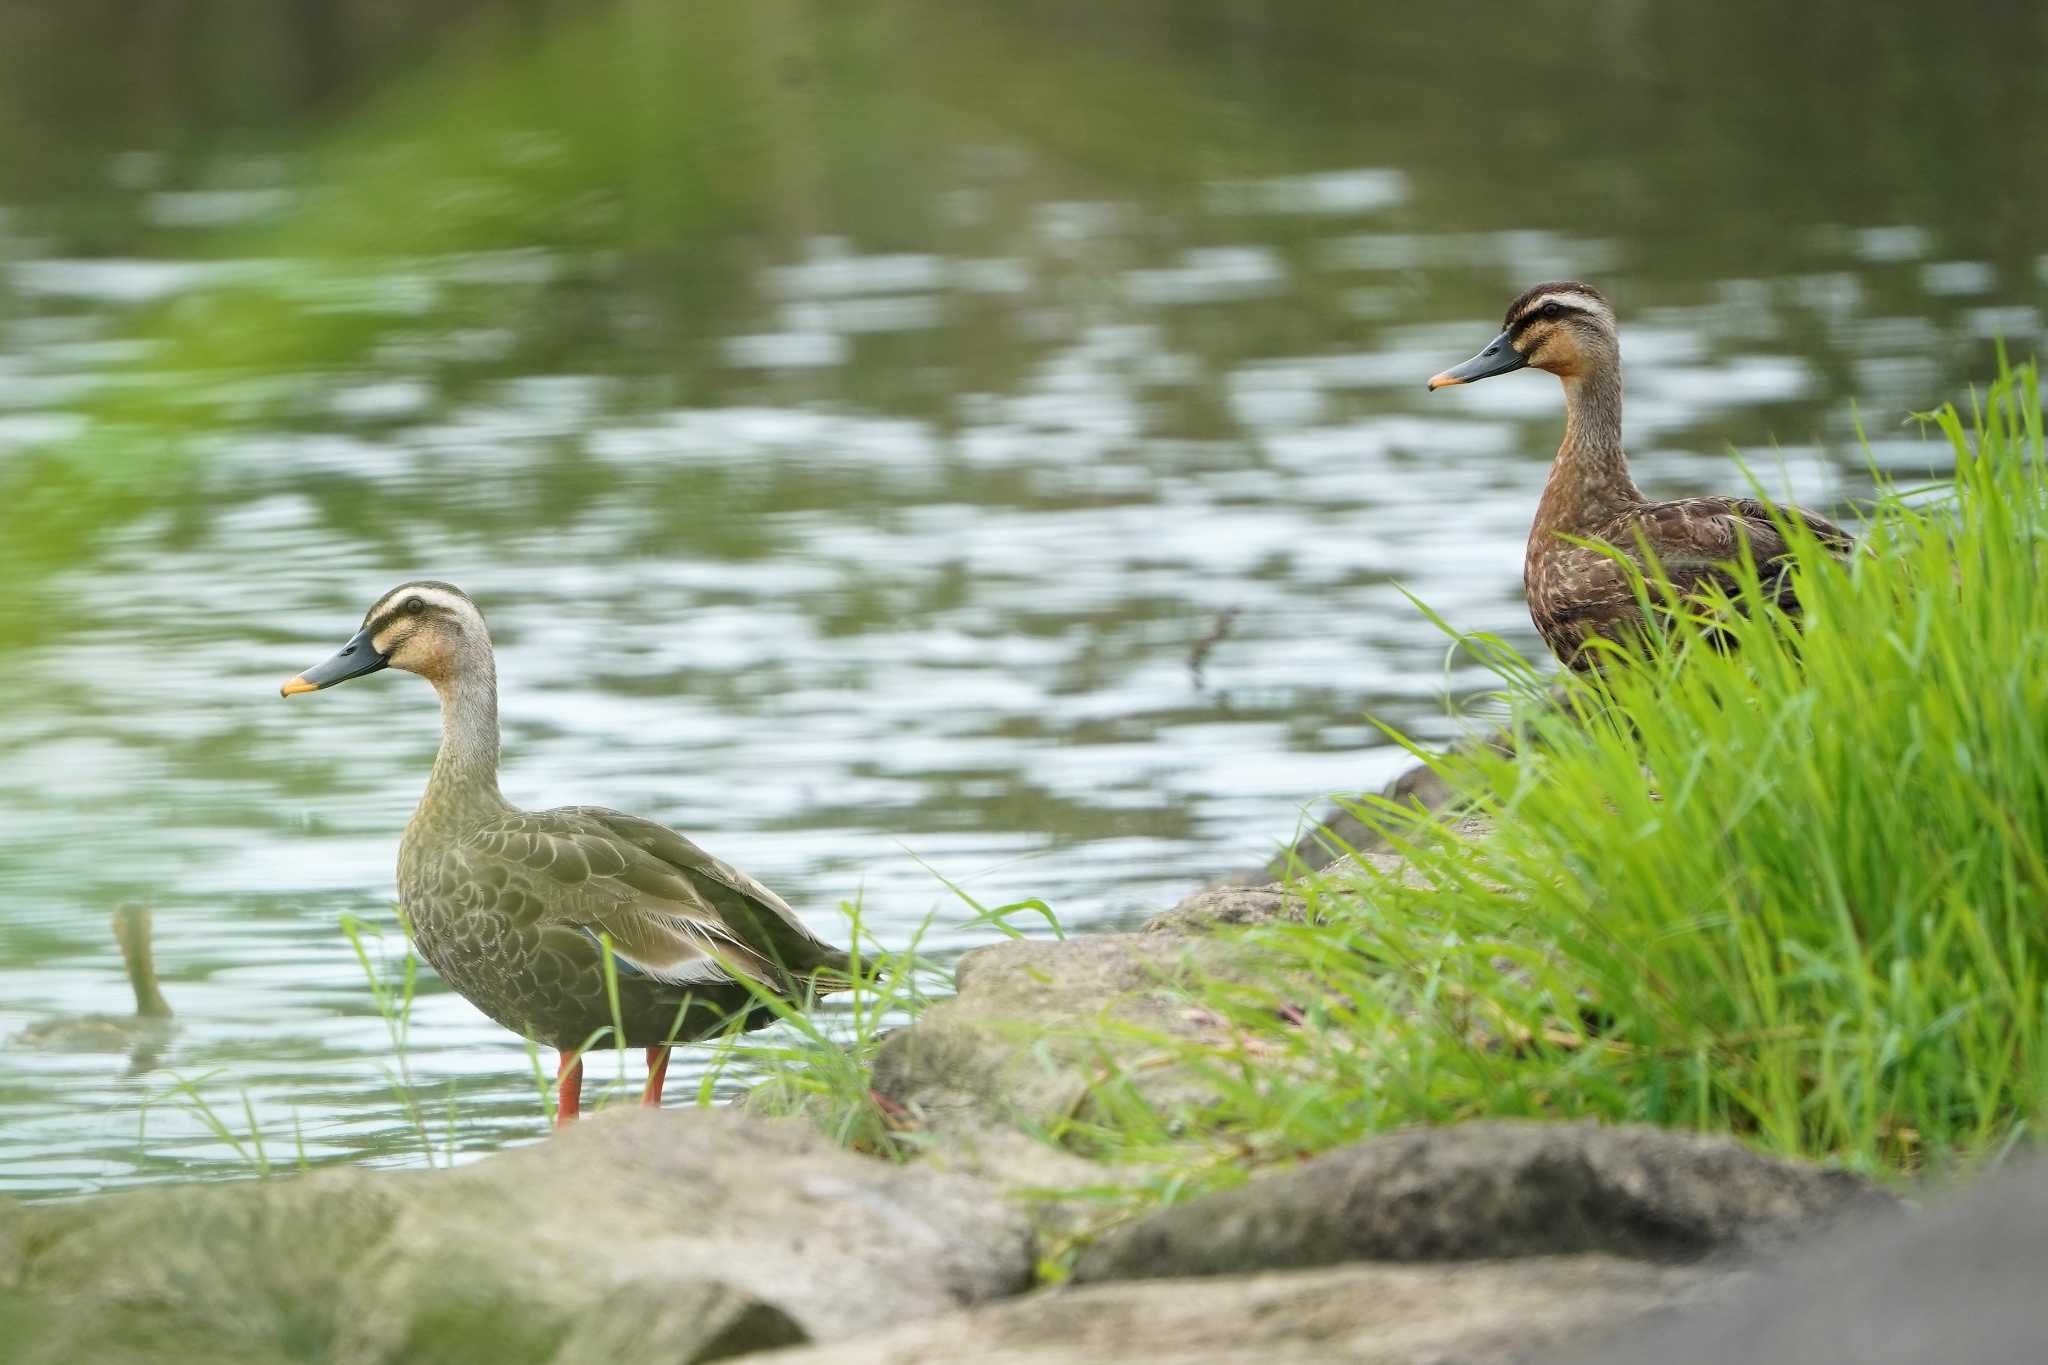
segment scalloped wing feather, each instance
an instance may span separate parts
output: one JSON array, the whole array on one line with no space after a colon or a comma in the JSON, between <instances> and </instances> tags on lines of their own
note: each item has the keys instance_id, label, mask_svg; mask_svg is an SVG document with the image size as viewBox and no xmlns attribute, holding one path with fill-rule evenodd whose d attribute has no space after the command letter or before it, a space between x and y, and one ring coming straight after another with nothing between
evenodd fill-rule
<instances>
[{"instance_id":1,"label":"scalloped wing feather","mask_svg":"<svg viewBox=\"0 0 2048 1365\"><path fill-rule=\"evenodd\" d=\"M816 938L790 905L762 883L707 852L682 835L652 821L600 807L569 807L560 812L599 822L611 836L622 839L667 866L723 886L775 913L792 927L808 937Z\"/></svg>"},{"instance_id":2,"label":"scalloped wing feather","mask_svg":"<svg viewBox=\"0 0 2048 1365\"><path fill-rule=\"evenodd\" d=\"M1765 579L1791 555L1791 548L1773 517L1773 506L1752 498L1701 497L1638 507L1589 537L1616 547L1639 564L1644 541L1655 553L1662 571L1682 598L1716 586L1732 596L1739 591L1739 581L1730 567L1742 559L1745 544ZM1537 627L1561 658L1583 667L1579 649L1590 636L1619 639L1641 624L1641 613L1628 570L1607 553L1575 545L1556 556L1546 568L1541 598L1532 597L1531 606ZM1803 508L1776 507L1777 517L1801 523L1829 550L1840 557L1853 551L1853 536ZM1796 616L1799 605L1781 568L1776 591L1780 605Z\"/></svg>"}]
</instances>

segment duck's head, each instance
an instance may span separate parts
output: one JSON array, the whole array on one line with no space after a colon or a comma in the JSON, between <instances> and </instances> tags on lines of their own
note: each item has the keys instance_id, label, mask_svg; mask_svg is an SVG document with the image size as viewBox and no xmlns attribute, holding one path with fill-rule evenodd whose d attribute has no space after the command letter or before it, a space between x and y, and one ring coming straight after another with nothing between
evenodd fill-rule
<instances>
[{"instance_id":1,"label":"duck's head","mask_svg":"<svg viewBox=\"0 0 2048 1365\"><path fill-rule=\"evenodd\" d=\"M401 584L381 596L365 615L361 627L333 656L282 683L282 696L314 691L390 667L418 674L438 684L450 678L467 659L489 654L489 637L481 613L466 593L446 582L423 580Z\"/></svg>"},{"instance_id":2,"label":"duck's head","mask_svg":"<svg viewBox=\"0 0 2048 1365\"><path fill-rule=\"evenodd\" d=\"M1430 390L1467 383L1531 366L1569 380L1619 361L1615 316L1606 298L1590 286L1576 281L1556 281L1535 285L1518 296L1508 308L1501 333L1471 359L1436 375L1427 382Z\"/></svg>"}]
</instances>

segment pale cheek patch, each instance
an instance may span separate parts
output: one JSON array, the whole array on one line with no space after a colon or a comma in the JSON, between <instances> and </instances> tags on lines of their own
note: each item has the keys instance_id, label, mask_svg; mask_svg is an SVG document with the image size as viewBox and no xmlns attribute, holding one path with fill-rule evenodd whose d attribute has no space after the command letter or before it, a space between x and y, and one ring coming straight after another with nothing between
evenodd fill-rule
<instances>
[{"instance_id":1,"label":"pale cheek patch","mask_svg":"<svg viewBox=\"0 0 2048 1365\"><path fill-rule=\"evenodd\" d=\"M446 672L449 664L449 651L447 643L441 632L434 630L419 630L406 642L404 668L430 678L438 677Z\"/></svg>"},{"instance_id":2,"label":"pale cheek patch","mask_svg":"<svg viewBox=\"0 0 2048 1365\"><path fill-rule=\"evenodd\" d=\"M1578 343L1566 327L1552 327L1546 331L1534 350L1529 355L1530 365L1559 375L1568 375L1577 372L1582 357Z\"/></svg>"},{"instance_id":3,"label":"pale cheek patch","mask_svg":"<svg viewBox=\"0 0 2048 1365\"><path fill-rule=\"evenodd\" d=\"M438 632L430 628L410 627L410 622L391 626L375 643L380 652L385 653L391 667L429 677L435 676L444 669L447 659L447 647Z\"/></svg>"}]
</instances>

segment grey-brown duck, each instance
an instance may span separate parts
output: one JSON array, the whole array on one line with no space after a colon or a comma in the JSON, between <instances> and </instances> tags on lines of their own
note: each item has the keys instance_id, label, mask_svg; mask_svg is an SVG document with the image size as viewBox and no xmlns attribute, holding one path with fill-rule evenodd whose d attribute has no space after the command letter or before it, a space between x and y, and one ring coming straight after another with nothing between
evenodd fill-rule
<instances>
[{"instance_id":1,"label":"grey-brown duck","mask_svg":"<svg viewBox=\"0 0 2048 1365\"><path fill-rule=\"evenodd\" d=\"M773 1012L747 983L795 1002L843 983L849 958L813 933L782 898L660 824L596 806L520 811L501 796L497 778L500 745L494 653L482 614L467 595L448 583L416 580L390 590L369 609L357 633L334 656L282 684L283 695L313 691L390 667L414 673L432 682L441 700L443 736L424 794L400 841L397 875L402 910L420 953L453 988L501 1025L559 1051L557 1123L574 1119L580 1106L581 1050L614 1020L604 960L609 944L625 1046L645 1048L649 1074L642 1103L659 1105L671 1043L706 1037L737 1021L750 1028L773 1021Z\"/></svg>"},{"instance_id":2,"label":"grey-brown duck","mask_svg":"<svg viewBox=\"0 0 2048 1365\"><path fill-rule=\"evenodd\" d=\"M1562 380L1567 422L1526 546L1524 589L1536 629L1560 660L1578 670L1598 666L1600 653L1585 646L1600 638L1626 647L1639 640L1645 623L1629 572L1611 555L1580 540L1611 547L1641 567L1647 546L1681 598L1716 584L1733 595L1745 543L1765 584L1775 586L1781 606L1797 614L1788 572L1791 549L1778 521L1802 523L1825 547L1839 555L1852 549L1852 536L1812 512L1736 497L1710 495L1656 503L1645 498L1631 478L1623 448L1621 359L1614 311L1598 290L1578 281L1554 281L1527 288L1508 308L1501 333L1474 357L1429 379L1431 391L1532 367L1548 371Z\"/></svg>"},{"instance_id":3,"label":"grey-brown duck","mask_svg":"<svg viewBox=\"0 0 2048 1365\"><path fill-rule=\"evenodd\" d=\"M90 1052L129 1053L131 1072L141 1072L156 1064L173 1030L172 1010L160 990L153 963L151 912L145 905L132 903L119 906L112 918L112 926L136 1005L133 1014L115 1015L101 1013L58 1017L34 1023L16 1034L11 1041L18 1046L56 1052Z\"/></svg>"}]
</instances>

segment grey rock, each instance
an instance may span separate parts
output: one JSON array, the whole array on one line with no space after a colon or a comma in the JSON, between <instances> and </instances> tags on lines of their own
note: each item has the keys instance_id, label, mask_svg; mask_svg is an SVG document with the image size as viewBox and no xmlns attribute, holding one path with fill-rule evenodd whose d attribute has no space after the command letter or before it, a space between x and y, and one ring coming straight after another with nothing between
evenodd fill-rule
<instances>
[{"instance_id":1,"label":"grey rock","mask_svg":"<svg viewBox=\"0 0 2048 1365\"><path fill-rule=\"evenodd\" d=\"M1142 927L1145 933L1187 936L1278 922L1303 922L1310 916L1311 902L1301 883L1274 882L1267 885L1222 884L1201 890L1153 917ZM1427 887L1428 881L1404 854L1384 847L1344 853L1319 865L1319 883L1341 885L1347 895L1368 897L1389 881L1413 888ZM1491 836L1494 826L1489 817L1468 815L1423 830L1425 837L1477 842Z\"/></svg>"},{"instance_id":2,"label":"grey rock","mask_svg":"<svg viewBox=\"0 0 2048 1365\"><path fill-rule=\"evenodd\" d=\"M1255 885L1283 881L1322 869L1348 855L1384 852L1387 844L1379 832L1341 805L1329 811L1289 847L1260 868L1227 878L1225 884ZM1451 809L1458 796L1431 765L1417 763L1379 790L1378 797L1424 813ZM1503 730L1487 736L1479 742L1509 752L1509 736Z\"/></svg>"},{"instance_id":3,"label":"grey rock","mask_svg":"<svg viewBox=\"0 0 2048 1365\"><path fill-rule=\"evenodd\" d=\"M658 1279L623 1284L590 1312L579 1315L553 1356L550 1365L588 1365L592 1362L631 1361L645 1357L647 1342L691 1342L690 1354L678 1357L665 1345L661 1358L689 1363L721 1361L762 1351L808 1343L811 1338L786 1310L717 1282L681 1283Z\"/></svg>"},{"instance_id":4,"label":"grey rock","mask_svg":"<svg viewBox=\"0 0 2048 1365\"><path fill-rule=\"evenodd\" d=\"M1305 923L1311 916L1311 901L1299 883L1273 882L1267 886L1209 886L1145 921L1145 932L1182 937L1277 923ZM1427 881L1404 854L1386 848L1346 854L1321 869L1322 882L1348 882L1342 893L1369 895L1381 882L1398 882L1404 886L1427 886ZM1468 817L1446 827L1446 833L1465 839L1486 839L1494 825L1478 817Z\"/></svg>"},{"instance_id":5,"label":"grey rock","mask_svg":"<svg viewBox=\"0 0 2048 1365\"><path fill-rule=\"evenodd\" d=\"M1026 1365L1317 1365L1336 1360L1374 1365L1506 1365L1565 1341L1582 1350L1655 1311L1717 1292L1723 1277L1712 1271L1589 1256L1433 1266L1356 1265L1223 1279L1132 1282L1055 1290L918 1322L875 1336L755 1357L764 1365L948 1365L965 1361Z\"/></svg>"},{"instance_id":6,"label":"grey rock","mask_svg":"<svg viewBox=\"0 0 2048 1365\"><path fill-rule=\"evenodd\" d=\"M1406 1262L1595 1253L1677 1262L1715 1253L1766 1249L1813 1230L1821 1221L1889 1200L1857 1176L1758 1155L1735 1141L1651 1128L1507 1121L1397 1132L1325 1154L1292 1169L1147 1215L1085 1250L1076 1266L1076 1281L1218 1275L1366 1260Z\"/></svg>"},{"instance_id":7,"label":"grey rock","mask_svg":"<svg viewBox=\"0 0 2048 1365\"><path fill-rule=\"evenodd\" d=\"M1629 1365L1652 1360L1664 1365L1747 1365L1751 1362L1854 1362L1858 1365L2011 1365L2048 1359L2048 1296L2042 1292L2048 1257L2048 1166L2037 1159L2018 1169L1994 1173L1964 1192L1903 1217L1856 1223L1799 1248L1799 1254L1725 1303L1699 1306L1650 1333L1633 1331L1594 1357L1599 1365ZM1545 1358L1582 1365L1588 1354L1562 1351Z\"/></svg>"},{"instance_id":8,"label":"grey rock","mask_svg":"<svg viewBox=\"0 0 2048 1365\"><path fill-rule=\"evenodd\" d=\"M933 1169L957 1172L1002 1188L1029 1221L1042 1244L1072 1240L1099 1223L1104 1215L1101 1194L1119 1187L1134 1190L1154 1174L1148 1167L1096 1162L1013 1128L952 1128L918 1136L918 1160Z\"/></svg>"},{"instance_id":9,"label":"grey rock","mask_svg":"<svg viewBox=\"0 0 2048 1365\"><path fill-rule=\"evenodd\" d=\"M1361 854L1384 851L1387 843L1378 832L1342 806L1332 809L1290 847L1259 868L1226 878L1225 885L1257 886L1285 880L1322 869L1353 852ZM1399 774L1376 793L1379 798L1420 813L1449 812L1458 804L1459 795L1430 764L1416 764ZM1506 756L1514 755L1517 739L1512 729L1502 728L1464 740L1453 748L1453 753L1487 750ZM1563 686L1553 686L1550 695L1553 704L1563 704Z\"/></svg>"},{"instance_id":10,"label":"grey rock","mask_svg":"<svg viewBox=\"0 0 2048 1365\"><path fill-rule=\"evenodd\" d=\"M1198 892L1148 920L1143 927L1143 933L1184 936L1274 922L1303 920L1306 902L1298 895L1289 895L1286 886L1276 883L1260 887L1218 886Z\"/></svg>"},{"instance_id":11,"label":"grey rock","mask_svg":"<svg viewBox=\"0 0 2048 1365\"><path fill-rule=\"evenodd\" d=\"M835 1339L1028 1288L1035 1260L1029 1224L987 1186L961 1176L877 1162L839 1149L804 1122L760 1120L729 1112L622 1109L596 1115L546 1141L450 1171L394 1173L345 1168L271 1182L164 1188L76 1204L19 1209L0 1221L0 1243L16 1247L0 1297L29 1321L13 1361L125 1360L244 1360L568 1362L589 1345L610 1363L699 1361L813 1335ZM639 1326L619 1337L594 1319L621 1314Z\"/></svg>"},{"instance_id":12,"label":"grey rock","mask_svg":"<svg viewBox=\"0 0 2048 1365\"><path fill-rule=\"evenodd\" d=\"M1084 1114L1105 1086L1128 1087L1147 1103L1164 1108L1201 1105L1210 1089L1180 1069L1159 1063L1161 1041L1229 1037L1228 1024L1175 992L1175 984L1197 978L1284 993L1284 984L1259 949L1222 940L1183 940L1164 935L1102 934L1059 942L1014 941L970 952L957 965L955 999L933 1006L917 1022L889 1037L878 1054L870 1078L877 1093L901 1106L929 1133L970 1131L1007 1126L1038 1132Z\"/></svg>"}]
</instances>

